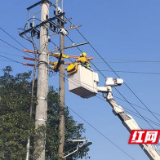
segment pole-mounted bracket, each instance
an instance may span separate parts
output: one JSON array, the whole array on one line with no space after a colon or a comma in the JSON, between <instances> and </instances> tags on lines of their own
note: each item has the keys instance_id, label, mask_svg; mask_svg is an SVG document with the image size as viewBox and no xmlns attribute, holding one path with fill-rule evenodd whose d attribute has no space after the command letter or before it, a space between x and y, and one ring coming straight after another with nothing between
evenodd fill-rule
<instances>
[{"instance_id":1,"label":"pole-mounted bracket","mask_svg":"<svg viewBox=\"0 0 160 160\"><path fill-rule=\"evenodd\" d=\"M33 30L33 29L37 29L37 28L42 26L58 18L64 15L65 13L64 12L60 14L55 16L55 17L50 18L33 27L30 28L21 33L18 34L21 36ZM61 19L62 18L60 18L60 19Z\"/></svg>"},{"instance_id":2,"label":"pole-mounted bracket","mask_svg":"<svg viewBox=\"0 0 160 160\"><path fill-rule=\"evenodd\" d=\"M72 27L65 30L68 31L74 29L75 29L82 26L83 25L79 25L74 27ZM53 33L48 36L52 36L60 33L58 33L58 31L57 33Z\"/></svg>"},{"instance_id":3,"label":"pole-mounted bracket","mask_svg":"<svg viewBox=\"0 0 160 160\"><path fill-rule=\"evenodd\" d=\"M67 154L62 158L65 158L73 154L79 150L83 149L87 147L92 144L92 142L88 142L84 144L82 144L77 146L75 150L73 150L74 148L68 151L67 150Z\"/></svg>"},{"instance_id":4,"label":"pole-mounted bracket","mask_svg":"<svg viewBox=\"0 0 160 160\"><path fill-rule=\"evenodd\" d=\"M67 49L79 46L84 45L90 43L88 42L83 42L85 43L75 44L70 45L72 46L65 47L62 49ZM60 49L56 49L52 51L49 52L55 52L60 51Z\"/></svg>"},{"instance_id":5,"label":"pole-mounted bracket","mask_svg":"<svg viewBox=\"0 0 160 160\"><path fill-rule=\"evenodd\" d=\"M42 3L46 2L50 4L51 5L53 4L48 0L42 0L38 2L27 8L27 10L29 10Z\"/></svg>"},{"instance_id":6,"label":"pole-mounted bracket","mask_svg":"<svg viewBox=\"0 0 160 160\"><path fill-rule=\"evenodd\" d=\"M111 78L107 78L105 84L105 86L103 87L97 87L98 92L102 92L103 93L103 97L107 99L108 100L114 99L113 98L112 91L112 87L119 86L123 84L123 79L119 78L115 79Z\"/></svg>"}]
</instances>

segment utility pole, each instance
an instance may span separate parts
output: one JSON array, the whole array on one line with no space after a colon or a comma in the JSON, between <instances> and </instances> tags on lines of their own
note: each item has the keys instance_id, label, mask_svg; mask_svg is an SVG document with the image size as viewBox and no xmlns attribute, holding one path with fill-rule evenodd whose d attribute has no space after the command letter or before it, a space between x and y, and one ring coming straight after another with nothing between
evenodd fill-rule
<instances>
[{"instance_id":1,"label":"utility pole","mask_svg":"<svg viewBox=\"0 0 160 160\"><path fill-rule=\"evenodd\" d=\"M63 158L64 154L65 135L65 118L64 114L65 100L65 69L64 58L61 58L60 63L60 71L59 84L59 88L60 104L60 108L61 106L59 114L60 118L59 128L60 136L60 144L58 150L58 154L60 158ZM64 39L65 35L61 34L60 35L60 52L62 56L64 53L64 47L65 47L64 43ZM64 24L61 20L59 23L60 23L60 29L64 30ZM64 16L61 16L62 19L64 19ZM62 7L63 5L63 0L62 1Z\"/></svg>"},{"instance_id":2,"label":"utility pole","mask_svg":"<svg viewBox=\"0 0 160 160\"><path fill-rule=\"evenodd\" d=\"M22 32L19 32L19 35L23 37L25 35L28 33L31 33L31 37L39 38L40 36L40 43L39 56L38 63L39 61L38 69L38 73L37 96L37 100L38 104L36 107L36 111L35 122L36 128L37 130L39 126L46 126L47 114L47 105L48 83L48 67L49 61L48 46L48 29L55 33L53 33L49 35L50 36L55 35L60 33L60 48L58 48L53 51L50 52L53 52L60 51L60 55L58 63L56 69L57 72L60 66L59 90L60 102L59 114L60 118L59 128L60 138L60 144L58 148L58 154L61 160L64 156L65 134L65 119L64 115L65 101L65 68L64 59L62 55L64 55L64 50L67 49L80 46L83 45L88 44L88 42L77 44L72 45L67 47L65 47L64 43L64 39L67 34L68 31L76 28L81 27L81 25L77 26L73 26L73 25L70 21L71 25L70 28L66 29L64 28L64 24L72 18L68 18L68 19L64 17L65 13L63 11L63 0L56 0L56 5L48 0L42 0L38 2L27 8L28 12L28 15L29 15L30 11L30 9L31 9L41 4L41 21L40 23L36 25L32 25L32 22L29 28L29 25L28 26L28 28ZM41 131L37 133L39 133L40 138L36 146L35 147L35 156L34 160L45 160L45 145L46 133ZM53 5L56 9L55 16L51 18L49 18L49 7ZM59 6L58 8L58 3L61 1L62 3L62 10ZM30 50L26 50L26 52L32 53L36 53L35 52ZM24 65L32 66L34 65L30 64L24 63ZM31 60L35 60L28 57L26 57L26 59ZM27 152L27 159L29 156L29 149ZM28 17L28 25L29 24L30 18ZM27 145L27 149L31 146ZM38 13L40 11L38 11L34 13ZM74 58L76 57L74 56L70 56ZM39 28L40 26L40 30L39 32ZM33 21L34 23L34 18Z\"/></svg>"},{"instance_id":3,"label":"utility pole","mask_svg":"<svg viewBox=\"0 0 160 160\"><path fill-rule=\"evenodd\" d=\"M48 85L48 63L49 59L48 50L48 29L44 26L46 25L41 25L40 30L40 41L39 58L38 77L37 96L37 100L38 104L36 107L36 114L35 121L36 129L40 126L46 126L47 114L47 103ZM46 133L40 133L40 138L36 147L36 152L34 153L38 153L38 156L34 159L39 160L45 160L45 141ZM47 0L43 2L41 8L41 23L49 18L49 4ZM39 155L38 150L42 150L41 151Z\"/></svg>"}]
</instances>

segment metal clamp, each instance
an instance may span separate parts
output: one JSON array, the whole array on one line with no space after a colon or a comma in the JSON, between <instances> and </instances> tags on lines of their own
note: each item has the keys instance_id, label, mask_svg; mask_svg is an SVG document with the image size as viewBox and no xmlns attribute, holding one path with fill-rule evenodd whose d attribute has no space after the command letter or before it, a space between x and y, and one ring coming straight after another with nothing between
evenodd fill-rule
<instances>
[{"instance_id":1,"label":"metal clamp","mask_svg":"<svg viewBox=\"0 0 160 160\"><path fill-rule=\"evenodd\" d=\"M49 54L45 52L43 52L40 54L47 55Z\"/></svg>"},{"instance_id":2,"label":"metal clamp","mask_svg":"<svg viewBox=\"0 0 160 160\"><path fill-rule=\"evenodd\" d=\"M47 121L44 119L36 119L36 121Z\"/></svg>"},{"instance_id":3,"label":"metal clamp","mask_svg":"<svg viewBox=\"0 0 160 160\"><path fill-rule=\"evenodd\" d=\"M44 97L38 97L39 100L46 100L46 98Z\"/></svg>"}]
</instances>

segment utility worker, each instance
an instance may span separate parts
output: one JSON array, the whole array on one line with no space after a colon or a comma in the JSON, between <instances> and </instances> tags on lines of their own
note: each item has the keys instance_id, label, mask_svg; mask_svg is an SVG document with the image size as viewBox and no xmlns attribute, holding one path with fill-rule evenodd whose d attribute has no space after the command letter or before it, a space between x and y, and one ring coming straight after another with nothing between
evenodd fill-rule
<instances>
[{"instance_id":1,"label":"utility worker","mask_svg":"<svg viewBox=\"0 0 160 160\"><path fill-rule=\"evenodd\" d=\"M84 51L81 55L80 53L80 58L77 59L76 62L79 62L87 68L91 65L89 65L89 60L88 62L86 58L87 56L87 55Z\"/></svg>"},{"instance_id":2,"label":"utility worker","mask_svg":"<svg viewBox=\"0 0 160 160\"><path fill-rule=\"evenodd\" d=\"M67 72L68 74L72 74L76 72L77 72L78 68L78 62L80 62L84 67L88 68L90 65L89 66L89 61L87 61L86 56L87 58L87 54L83 52L84 53L80 54L80 56L74 63L69 65L67 68Z\"/></svg>"}]
</instances>

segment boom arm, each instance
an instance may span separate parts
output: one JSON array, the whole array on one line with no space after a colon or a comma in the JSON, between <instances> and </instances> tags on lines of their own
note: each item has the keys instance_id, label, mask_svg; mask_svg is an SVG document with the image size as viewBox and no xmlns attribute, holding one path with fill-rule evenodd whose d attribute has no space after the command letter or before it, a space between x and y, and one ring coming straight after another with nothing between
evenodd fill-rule
<instances>
[{"instance_id":1,"label":"boom arm","mask_svg":"<svg viewBox=\"0 0 160 160\"><path fill-rule=\"evenodd\" d=\"M129 132L131 132L131 130L136 130L141 129L136 122L130 115L126 114L122 107L117 104L114 99L110 99L109 101L108 99L108 103L112 106L113 110L113 113L118 116L118 117L122 122ZM160 155L156 149L154 149L154 146L150 144L139 144L140 146L150 159L151 160L160 160Z\"/></svg>"},{"instance_id":2,"label":"boom arm","mask_svg":"<svg viewBox=\"0 0 160 160\"><path fill-rule=\"evenodd\" d=\"M113 109L113 113L121 120L123 124L127 129L130 133L133 130L139 130L141 129L133 118L133 117L127 114L121 106L117 104L112 95L112 87L115 86L121 85L124 82L121 82L121 84L116 83L119 82L119 79L115 80L115 79L108 78L106 82L106 86L104 87L97 87L98 91L103 93L104 98L106 98L107 102L111 105ZM140 146L147 155L148 156L150 160L160 160L160 155L154 146L150 144L139 144ZM112 81L113 79L113 83Z\"/></svg>"}]
</instances>

